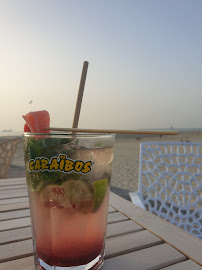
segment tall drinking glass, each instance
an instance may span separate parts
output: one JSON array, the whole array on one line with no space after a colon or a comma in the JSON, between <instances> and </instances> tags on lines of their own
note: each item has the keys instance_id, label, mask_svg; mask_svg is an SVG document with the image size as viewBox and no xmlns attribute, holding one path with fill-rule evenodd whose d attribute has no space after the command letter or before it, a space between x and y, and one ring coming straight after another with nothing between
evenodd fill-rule
<instances>
[{"instance_id":1,"label":"tall drinking glass","mask_svg":"<svg viewBox=\"0 0 202 270\"><path fill-rule=\"evenodd\" d=\"M46 134L23 133L25 155L26 177L29 194L31 217L33 241L35 264L36 269L57 270L69 269L76 270L98 269L103 265L104 249L110 185L112 164L113 157L114 135L108 135Z\"/></svg>"}]
</instances>

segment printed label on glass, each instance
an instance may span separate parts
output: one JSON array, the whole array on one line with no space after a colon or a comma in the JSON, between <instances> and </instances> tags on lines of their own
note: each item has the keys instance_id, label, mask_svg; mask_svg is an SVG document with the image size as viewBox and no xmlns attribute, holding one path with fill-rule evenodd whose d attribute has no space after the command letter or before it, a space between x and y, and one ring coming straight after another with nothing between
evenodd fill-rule
<instances>
[{"instance_id":1,"label":"printed label on glass","mask_svg":"<svg viewBox=\"0 0 202 270\"><path fill-rule=\"evenodd\" d=\"M87 161L85 162L81 160L74 160L70 159L64 154L60 154L57 156L55 156L50 159L49 159L45 157L36 157L35 159L31 159L29 162L29 171L32 172L36 172L40 171L42 172L47 171L51 172L54 171L58 171L66 173L74 172L79 173L86 174L90 172L92 167L93 163L92 161Z\"/></svg>"}]
</instances>

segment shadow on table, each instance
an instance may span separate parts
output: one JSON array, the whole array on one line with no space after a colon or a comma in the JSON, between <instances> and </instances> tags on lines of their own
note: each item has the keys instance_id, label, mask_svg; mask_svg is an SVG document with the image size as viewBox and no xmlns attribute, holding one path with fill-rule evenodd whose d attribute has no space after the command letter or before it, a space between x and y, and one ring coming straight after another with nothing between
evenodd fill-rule
<instances>
[{"instance_id":1,"label":"shadow on table","mask_svg":"<svg viewBox=\"0 0 202 270\"><path fill-rule=\"evenodd\" d=\"M129 194L130 190L119 188L112 186L111 187L111 191L116 194L130 201L131 201Z\"/></svg>"}]
</instances>

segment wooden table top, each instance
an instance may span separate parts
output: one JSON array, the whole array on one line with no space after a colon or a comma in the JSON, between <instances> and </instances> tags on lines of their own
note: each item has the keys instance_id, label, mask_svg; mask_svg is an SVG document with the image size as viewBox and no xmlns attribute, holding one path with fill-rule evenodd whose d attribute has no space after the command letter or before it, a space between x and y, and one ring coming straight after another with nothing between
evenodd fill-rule
<instances>
[{"instance_id":1,"label":"wooden table top","mask_svg":"<svg viewBox=\"0 0 202 270\"><path fill-rule=\"evenodd\" d=\"M202 241L188 233L156 216L134 205L128 201L111 192L110 195L110 202L107 229L105 262L102 270L158 270L162 269L167 270L202 270ZM32 242L31 237L30 216L28 199L25 178L13 178L11 179L0 179L0 270L34 270Z\"/></svg>"}]
</instances>

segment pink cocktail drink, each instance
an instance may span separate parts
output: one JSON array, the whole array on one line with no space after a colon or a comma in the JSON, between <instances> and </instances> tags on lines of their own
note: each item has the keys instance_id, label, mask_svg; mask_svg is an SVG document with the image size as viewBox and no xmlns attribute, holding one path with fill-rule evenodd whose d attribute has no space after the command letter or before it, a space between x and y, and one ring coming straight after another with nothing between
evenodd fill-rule
<instances>
[{"instance_id":1,"label":"pink cocktail drink","mask_svg":"<svg viewBox=\"0 0 202 270\"><path fill-rule=\"evenodd\" d=\"M111 172L113 153L114 136L110 135L94 136L79 136L75 135L69 136L48 134L48 135L25 134L24 137L25 157L27 176L27 183L29 192L34 248L36 269L98 269L103 265L104 248L106 229Z\"/></svg>"},{"instance_id":2,"label":"pink cocktail drink","mask_svg":"<svg viewBox=\"0 0 202 270\"><path fill-rule=\"evenodd\" d=\"M36 245L36 251L39 257L49 265L65 266L69 265L70 266L87 264L97 257L102 251L104 242L106 223L108 199L108 193L106 196L99 210L94 213L90 212L84 213L77 211L70 213L65 209L53 206L47 206L42 203L38 197L38 194L33 194L31 199L32 215L35 222L33 223Z\"/></svg>"}]
</instances>

